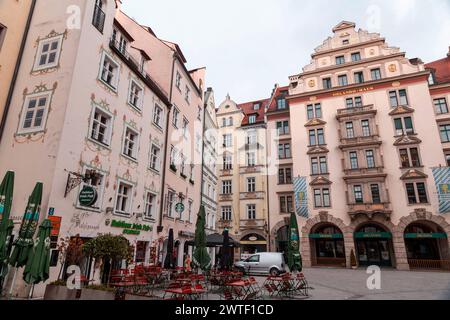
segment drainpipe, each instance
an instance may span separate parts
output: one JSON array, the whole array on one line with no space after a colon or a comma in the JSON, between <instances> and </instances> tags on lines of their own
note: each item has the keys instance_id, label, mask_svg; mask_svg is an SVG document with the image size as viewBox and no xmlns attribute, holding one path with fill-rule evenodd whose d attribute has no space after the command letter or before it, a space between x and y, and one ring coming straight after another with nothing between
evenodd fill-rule
<instances>
[{"instance_id":1,"label":"drainpipe","mask_svg":"<svg viewBox=\"0 0 450 320\"><path fill-rule=\"evenodd\" d=\"M10 86L4 110L0 124L0 142L1 142L5 128L6 124L7 118L11 104L14 91L24 52L29 32L33 15L34 13L37 0L32 0L32 2L26 24L17 60Z\"/></svg>"},{"instance_id":2,"label":"drainpipe","mask_svg":"<svg viewBox=\"0 0 450 320\"><path fill-rule=\"evenodd\" d=\"M270 214L270 210L269 181L269 168L268 157L269 157L267 144L268 142L268 136L267 119L267 115L266 117L266 167L266 186L267 194L266 192L267 204L267 216L268 222L267 220L268 234L268 251L271 252L272 245L271 242L271 233Z\"/></svg>"}]
</instances>

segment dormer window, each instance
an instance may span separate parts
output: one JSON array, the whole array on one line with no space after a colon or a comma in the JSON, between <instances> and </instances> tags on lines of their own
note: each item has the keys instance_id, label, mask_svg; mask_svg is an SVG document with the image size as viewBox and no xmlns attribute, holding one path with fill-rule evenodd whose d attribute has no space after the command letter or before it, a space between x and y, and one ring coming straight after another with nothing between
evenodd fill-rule
<instances>
[{"instance_id":1,"label":"dormer window","mask_svg":"<svg viewBox=\"0 0 450 320\"><path fill-rule=\"evenodd\" d=\"M249 118L249 124L253 124L256 123L257 115L250 115Z\"/></svg>"},{"instance_id":2,"label":"dormer window","mask_svg":"<svg viewBox=\"0 0 450 320\"><path fill-rule=\"evenodd\" d=\"M344 45L348 45L350 43L349 39L346 39L342 41L343 46Z\"/></svg>"},{"instance_id":3,"label":"dormer window","mask_svg":"<svg viewBox=\"0 0 450 320\"><path fill-rule=\"evenodd\" d=\"M287 102L284 96L283 97L279 97L277 100L277 109L279 110L283 110L287 108Z\"/></svg>"},{"instance_id":4,"label":"dormer window","mask_svg":"<svg viewBox=\"0 0 450 320\"><path fill-rule=\"evenodd\" d=\"M114 45L121 53L125 55L126 54L128 42L124 35L114 28L113 31L112 40Z\"/></svg>"},{"instance_id":5,"label":"dormer window","mask_svg":"<svg viewBox=\"0 0 450 320\"><path fill-rule=\"evenodd\" d=\"M254 110L256 111L260 109L260 103L254 103L253 107L253 111Z\"/></svg>"}]
</instances>

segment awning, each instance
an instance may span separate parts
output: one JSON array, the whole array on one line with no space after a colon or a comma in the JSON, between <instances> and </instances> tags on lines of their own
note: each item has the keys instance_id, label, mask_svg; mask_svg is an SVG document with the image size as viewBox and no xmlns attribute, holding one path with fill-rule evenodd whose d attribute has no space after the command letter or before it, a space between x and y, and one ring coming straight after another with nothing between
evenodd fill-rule
<instances>
[{"instance_id":1,"label":"awning","mask_svg":"<svg viewBox=\"0 0 450 320\"><path fill-rule=\"evenodd\" d=\"M311 239L343 239L343 234L310 234L309 237Z\"/></svg>"},{"instance_id":2,"label":"awning","mask_svg":"<svg viewBox=\"0 0 450 320\"><path fill-rule=\"evenodd\" d=\"M359 239L392 239L392 234L389 232L367 232L369 233L363 232L357 232L356 234L355 232L354 238Z\"/></svg>"},{"instance_id":3,"label":"awning","mask_svg":"<svg viewBox=\"0 0 450 320\"><path fill-rule=\"evenodd\" d=\"M206 240L207 242L207 247L221 247L223 244L223 235L217 233L213 233L215 234L208 235ZM229 237L229 241L230 247L235 247L239 246L240 243L235 240L231 237ZM193 241L186 241L187 245L194 246L195 246L195 242Z\"/></svg>"},{"instance_id":4,"label":"awning","mask_svg":"<svg viewBox=\"0 0 450 320\"><path fill-rule=\"evenodd\" d=\"M447 237L448 236L444 233L406 233L404 237L406 238L404 239L446 239Z\"/></svg>"}]
</instances>

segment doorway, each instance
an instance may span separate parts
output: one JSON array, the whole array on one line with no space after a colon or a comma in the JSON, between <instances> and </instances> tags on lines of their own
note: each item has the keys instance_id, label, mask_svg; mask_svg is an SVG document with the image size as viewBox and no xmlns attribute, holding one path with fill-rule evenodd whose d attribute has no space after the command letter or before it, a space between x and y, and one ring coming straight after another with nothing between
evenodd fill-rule
<instances>
[{"instance_id":1,"label":"doorway","mask_svg":"<svg viewBox=\"0 0 450 320\"><path fill-rule=\"evenodd\" d=\"M393 267L392 258L393 254L392 249L392 234L379 226L375 225L366 225L359 229L355 234L356 245L358 256L359 265L364 266L369 266L374 265L386 267Z\"/></svg>"}]
</instances>

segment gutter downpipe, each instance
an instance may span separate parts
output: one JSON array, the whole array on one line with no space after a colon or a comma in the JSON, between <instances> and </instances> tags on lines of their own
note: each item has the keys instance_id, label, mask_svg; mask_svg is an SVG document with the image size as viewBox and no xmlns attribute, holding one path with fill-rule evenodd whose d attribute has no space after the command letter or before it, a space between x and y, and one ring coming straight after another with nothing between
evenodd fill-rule
<instances>
[{"instance_id":1,"label":"gutter downpipe","mask_svg":"<svg viewBox=\"0 0 450 320\"><path fill-rule=\"evenodd\" d=\"M10 86L8 94L0 124L0 142L1 142L5 128L8 114L11 105L12 99L20 68L29 32L36 5L37 0L32 0L32 2L26 24L20 48L19 53Z\"/></svg>"}]
</instances>

